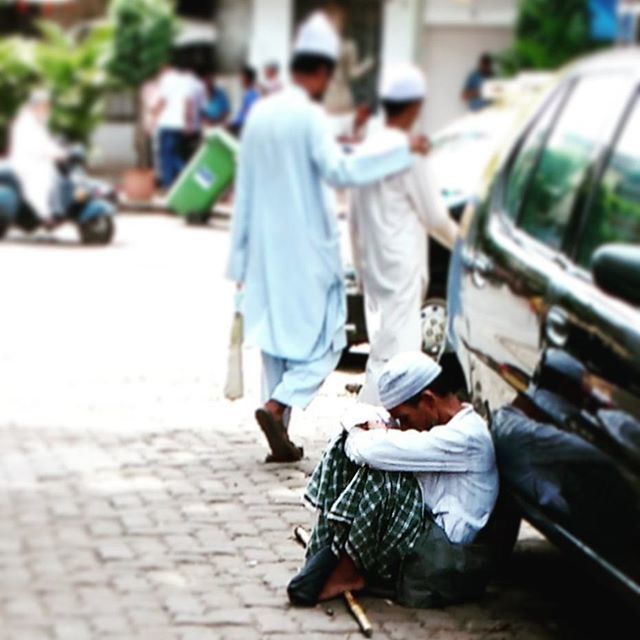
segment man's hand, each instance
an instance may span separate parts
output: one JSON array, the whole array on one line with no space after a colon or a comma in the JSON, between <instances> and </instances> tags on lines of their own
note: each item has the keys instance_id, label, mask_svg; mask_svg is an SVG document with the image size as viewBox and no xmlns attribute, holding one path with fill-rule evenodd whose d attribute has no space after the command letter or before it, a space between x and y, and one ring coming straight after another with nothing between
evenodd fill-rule
<instances>
[{"instance_id":1,"label":"man's hand","mask_svg":"<svg viewBox=\"0 0 640 640\"><path fill-rule=\"evenodd\" d=\"M366 431L377 429L386 429L389 427L382 421L368 421L368 422L355 425L354 428L360 429Z\"/></svg>"},{"instance_id":2,"label":"man's hand","mask_svg":"<svg viewBox=\"0 0 640 640\"><path fill-rule=\"evenodd\" d=\"M412 136L410 140L410 149L412 153L423 155L427 155L431 149L431 145L430 141L428 137L424 135L420 135L416 136Z\"/></svg>"}]
</instances>

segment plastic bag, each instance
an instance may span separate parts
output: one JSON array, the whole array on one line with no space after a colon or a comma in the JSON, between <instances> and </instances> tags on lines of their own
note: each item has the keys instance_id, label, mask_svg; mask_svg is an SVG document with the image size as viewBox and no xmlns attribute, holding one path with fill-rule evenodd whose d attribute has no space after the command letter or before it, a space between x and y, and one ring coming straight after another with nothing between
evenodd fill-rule
<instances>
[{"instance_id":1,"label":"plastic bag","mask_svg":"<svg viewBox=\"0 0 640 640\"><path fill-rule=\"evenodd\" d=\"M233 318L228 356L227 371L227 376L224 391L225 398L232 400L236 400L242 398L244 394L242 353L244 336L244 327L243 318L240 308L241 296L236 297L236 310Z\"/></svg>"}]
</instances>

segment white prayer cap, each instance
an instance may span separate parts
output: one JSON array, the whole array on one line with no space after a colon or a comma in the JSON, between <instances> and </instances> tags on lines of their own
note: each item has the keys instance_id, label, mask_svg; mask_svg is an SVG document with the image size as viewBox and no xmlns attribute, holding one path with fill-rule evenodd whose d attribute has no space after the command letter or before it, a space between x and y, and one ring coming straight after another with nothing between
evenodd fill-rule
<instances>
[{"instance_id":1,"label":"white prayer cap","mask_svg":"<svg viewBox=\"0 0 640 640\"><path fill-rule=\"evenodd\" d=\"M407 63L395 63L387 66L383 71L380 89L380 96L382 100L398 102L405 102L421 100L426 96L427 90L426 81L423 73L417 66Z\"/></svg>"},{"instance_id":2,"label":"white prayer cap","mask_svg":"<svg viewBox=\"0 0 640 640\"><path fill-rule=\"evenodd\" d=\"M323 56L332 60L337 60L339 55L340 41L336 30L324 12L316 11L301 25L298 31L294 45L294 54L309 54Z\"/></svg>"},{"instance_id":3,"label":"white prayer cap","mask_svg":"<svg viewBox=\"0 0 640 640\"><path fill-rule=\"evenodd\" d=\"M440 374L442 370L439 364L422 352L413 351L399 354L387 362L378 380L379 397L384 408L390 410L395 408L417 395L430 385Z\"/></svg>"}]
</instances>

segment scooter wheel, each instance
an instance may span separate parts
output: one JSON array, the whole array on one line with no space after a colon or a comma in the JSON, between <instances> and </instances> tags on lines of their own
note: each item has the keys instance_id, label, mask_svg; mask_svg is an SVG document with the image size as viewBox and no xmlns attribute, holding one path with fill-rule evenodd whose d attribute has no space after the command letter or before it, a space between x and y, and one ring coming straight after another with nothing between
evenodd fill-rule
<instances>
[{"instance_id":1,"label":"scooter wheel","mask_svg":"<svg viewBox=\"0 0 640 640\"><path fill-rule=\"evenodd\" d=\"M81 224L79 228L80 237L83 244L88 245L105 245L111 242L115 233L115 225L112 216L100 216Z\"/></svg>"}]
</instances>

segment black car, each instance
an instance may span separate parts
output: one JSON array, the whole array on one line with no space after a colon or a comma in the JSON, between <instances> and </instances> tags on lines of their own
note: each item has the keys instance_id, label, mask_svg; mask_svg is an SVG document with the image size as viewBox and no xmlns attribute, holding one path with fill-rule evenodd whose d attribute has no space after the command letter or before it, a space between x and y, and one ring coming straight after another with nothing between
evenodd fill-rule
<instances>
[{"instance_id":1,"label":"black car","mask_svg":"<svg viewBox=\"0 0 640 640\"><path fill-rule=\"evenodd\" d=\"M593 57L578 63L561 77L510 147L479 204L464 213L464 237L453 253L448 294L449 330L475 406L490 415L503 489L520 513L553 542L576 553L591 568L640 602L640 49L626 49Z\"/></svg>"}]
</instances>

